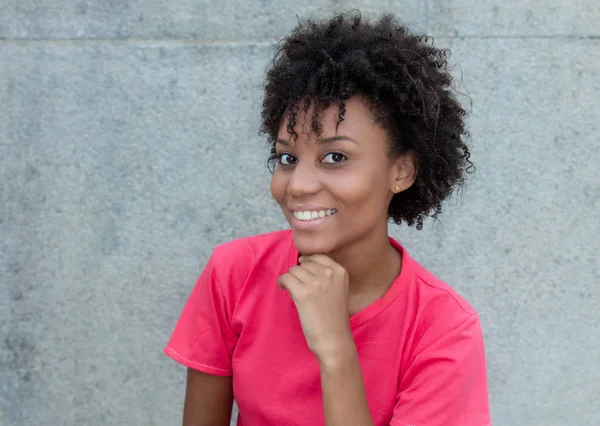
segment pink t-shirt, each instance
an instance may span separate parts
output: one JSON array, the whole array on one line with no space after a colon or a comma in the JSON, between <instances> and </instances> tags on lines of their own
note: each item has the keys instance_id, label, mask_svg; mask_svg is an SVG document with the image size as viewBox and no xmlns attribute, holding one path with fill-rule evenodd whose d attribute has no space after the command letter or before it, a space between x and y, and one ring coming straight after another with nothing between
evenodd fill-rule
<instances>
[{"instance_id":1,"label":"pink t-shirt","mask_svg":"<svg viewBox=\"0 0 600 426\"><path fill-rule=\"evenodd\" d=\"M307 346L295 306L288 293L277 287L277 278L297 262L298 254L293 243L291 231L280 231L233 241L219 246L214 251L190 296L164 353L186 366L213 375L232 375L235 399L239 409L238 426L312 426L325 425L318 362ZM402 271L384 296L349 319L359 358L372 418L376 426L486 426L490 424L483 339L478 315L472 307L454 291L419 265L395 240L389 240L402 254Z\"/></svg>"}]
</instances>

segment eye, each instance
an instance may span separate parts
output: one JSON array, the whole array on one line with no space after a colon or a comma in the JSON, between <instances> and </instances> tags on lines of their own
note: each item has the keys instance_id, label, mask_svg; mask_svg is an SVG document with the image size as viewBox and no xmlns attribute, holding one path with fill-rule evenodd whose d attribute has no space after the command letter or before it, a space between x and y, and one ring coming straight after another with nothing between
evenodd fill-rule
<instances>
[{"instance_id":1,"label":"eye","mask_svg":"<svg viewBox=\"0 0 600 426\"><path fill-rule=\"evenodd\" d=\"M279 164L284 165L291 165L296 164L297 160L294 156L288 153L282 153L277 155L277 159Z\"/></svg>"},{"instance_id":2,"label":"eye","mask_svg":"<svg viewBox=\"0 0 600 426\"><path fill-rule=\"evenodd\" d=\"M329 164L338 164L348 159L347 158L346 156L340 153L336 152L333 152L328 154L323 158L322 162Z\"/></svg>"}]
</instances>

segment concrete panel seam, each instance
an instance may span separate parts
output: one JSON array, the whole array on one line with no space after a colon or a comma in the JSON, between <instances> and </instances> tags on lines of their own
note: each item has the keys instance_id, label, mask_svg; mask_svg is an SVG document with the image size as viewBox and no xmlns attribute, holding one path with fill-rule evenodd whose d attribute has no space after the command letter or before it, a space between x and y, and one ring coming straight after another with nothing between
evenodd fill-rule
<instances>
[{"instance_id":1,"label":"concrete panel seam","mask_svg":"<svg viewBox=\"0 0 600 426\"><path fill-rule=\"evenodd\" d=\"M271 46L277 44L280 40L213 40L191 39L116 39L107 38L103 39L89 38L73 39L0 39L0 45L7 44L112 44L135 45L141 44L156 45L190 45L213 46L225 46L229 47L244 46ZM600 40L600 35L586 35L588 36L562 34L563 35L437 35L431 34L437 39L479 39L483 40L490 39L506 39L547 40L551 39L556 40Z\"/></svg>"},{"instance_id":2,"label":"concrete panel seam","mask_svg":"<svg viewBox=\"0 0 600 426\"><path fill-rule=\"evenodd\" d=\"M510 39L537 40L600 40L600 35L587 35L585 36L579 35L557 34L555 35L445 35L447 36L442 35L436 36L436 38L455 39L479 39L483 40L490 39Z\"/></svg>"},{"instance_id":3,"label":"concrete panel seam","mask_svg":"<svg viewBox=\"0 0 600 426\"><path fill-rule=\"evenodd\" d=\"M75 38L73 39L0 39L0 45L7 44L111 44L134 45L142 44L153 45L191 45L236 47L237 46L270 46L278 43L279 40L213 40L191 39L138 39L134 38L130 39L116 39L107 38L103 39L95 38L83 38L79 39Z\"/></svg>"},{"instance_id":4,"label":"concrete panel seam","mask_svg":"<svg viewBox=\"0 0 600 426\"><path fill-rule=\"evenodd\" d=\"M583 36L565 35L534 36L526 35L522 36L514 35L509 36L503 35L488 36L468 35L439 35L431 34L436 40L440 39L453 40L522 40L545 40L568 41L577 41L600 40L600 35Z\"/></svg>"}]
</instances>

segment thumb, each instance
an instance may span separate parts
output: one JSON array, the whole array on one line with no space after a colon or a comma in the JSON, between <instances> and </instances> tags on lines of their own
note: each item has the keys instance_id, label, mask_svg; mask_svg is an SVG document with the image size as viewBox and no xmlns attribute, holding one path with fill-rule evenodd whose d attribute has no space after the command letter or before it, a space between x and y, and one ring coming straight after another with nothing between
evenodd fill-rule
<instances>
[{"instance_id":1,"label":"thumb","mask_svg":"<svg viewBox=\"0 0 600 426\"><path fill-rule=\"evenodd\" d=\"M285 283L284 275L280 276L277 280L277 284L280 289L286 291L288 290Z\"/></svg>"}]
</instances>

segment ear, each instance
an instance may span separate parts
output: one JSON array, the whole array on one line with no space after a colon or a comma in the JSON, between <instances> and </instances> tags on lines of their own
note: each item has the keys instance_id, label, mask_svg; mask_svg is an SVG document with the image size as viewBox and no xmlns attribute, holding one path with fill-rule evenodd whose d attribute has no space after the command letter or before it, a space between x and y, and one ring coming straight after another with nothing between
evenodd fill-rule
<instances>
[{"instance_id":1,"label":"ear","mask_svg":"<svg viewBox=\"0 0 600 426\"><path fill-rule=\"evenodd\" d=\"M416 156L414 151L411 150L397 157L394 161L392 169L391 190L393 194L405 191L414 184L418 170Z\"/></svg>"}]
</instances>

